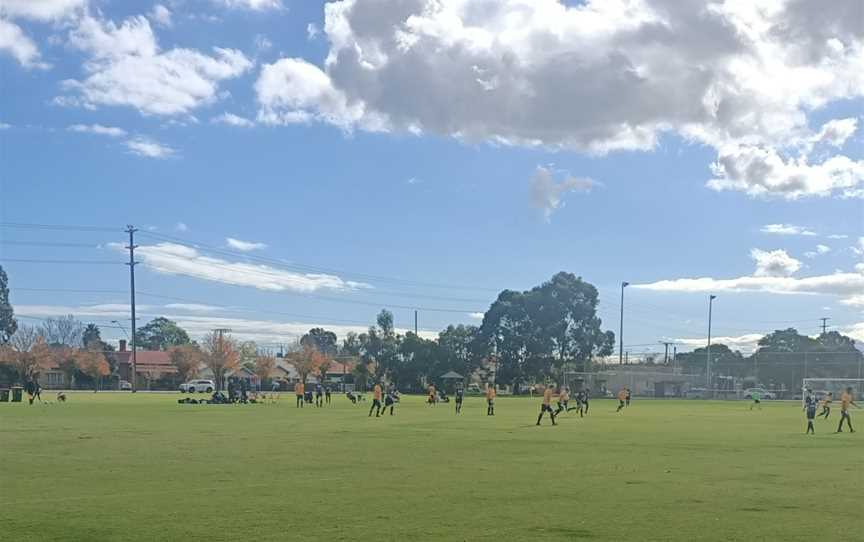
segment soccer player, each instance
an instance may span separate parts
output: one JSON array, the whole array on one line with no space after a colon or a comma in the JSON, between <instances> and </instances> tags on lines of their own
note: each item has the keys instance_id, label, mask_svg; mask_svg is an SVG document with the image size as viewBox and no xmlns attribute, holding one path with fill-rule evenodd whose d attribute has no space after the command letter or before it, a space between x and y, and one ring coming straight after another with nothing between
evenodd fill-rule
<instances>
[{"instance_id":1,"label":"soccer player","mask_svg":"<svg viewBox=\"0 0 864 542\"><path fill-rule=\"evenodd\" d=\"M331 405L331 390L329 386L326 386L324 392L325 390L325 401L327 405Z\"/></svg>"},{"instance_id":2,"label":"soccer player","mask_svg":"<svg viewBox=\"0 0 864 542\"><path fill-rule=\"evenodd\" d=\"M373 389L373 402L370 408L369 415L370 418L374 409L376 417L380 417L380 412L382 405L381 401L382 395L382 389L381 385L376 383Z\"/></svg>"},{"instance_id":3,"label":"soccer player","mask_svg":"<svg viewBox=\"0 0 864 542\"><path fill-rule=\"evenodd\" d=\"M464 398L464 390L460 385L456 390L455 395L456 415L461 414L463 400Z\"/></svg>"},{"instance_id":4,"label":"soccer player","mask_svg":"<svg viewBox=\"0 0 864 542\"><path fill-rule=\"evenodd\" d=\"M296 397L296 408L303 408L304 404L305 386L300 380L295 384L294 389Z\"/></svg>"},{"instance_id":5,"label":"soccer player","mask_svg":"<svg viewBox=\"0 0 864 542\"><path fill-rule=\"evenodd\" d=\"M429 385L428 390L428 395L427 402L428 406L434 406L436 403L436 390L434 385Z\"/></svg>"},{"instance_id":6,"label":"soccer player","mask_svg":"<svg viewBox=\"0 0 864 542\"><path fill-rule=\"evenodd\" d=\"M814 418L815 420L817 406L817 402L815 398L812 394L812 391L808 389L804 402L804 409L806 414L807 424L807 429L805 434L815 434L815 429L813 423Z\"/></svg>"},{"instance_id":7,"label":"soccer player","mask_svg":"<svg viewBox=\"0 0 864 542\"><path fill-rule=\"evenodd\" d=\"M386 413L387 408L390 407L390 415L393 416L394 412L395 405L398 401L398 391L392 389L387 392L385 396L385 400L383 410Z\"/></svg>"},{"instance_id":8,"label":"soccer player","mask_svg":"<svg viewBox=\"0 0 864 542\"><path fill-rule=\"evenodd\" d=\"M568 409L569 397L569 388L562 388L564 389L560 392L557 404L557 409L555 413L556 416L563 412L567 412L572 409Z\"/></svg>"},{"instance_id":9,"label":"soccer player","mask_svg":"<svg viewBox=\"0 0 864 542\"><path fill-rule=\"evenodd\" d=\"M586 388L584 391L583 397L584 413L586 415L588 414L589 406L590 392L590 388ZM580 415L582 414L580 411Z\"/></svg>"},{"instance_id":10,"label":"soccer player","mask_svg":"<svg viewBox=\"0 0 864 542\"><path fill-rule=\"evenodd\" d=\"M322 384L318 383L315 390L315 403L316 407L323 407L323 389Z\"/></svg>"},{"instance_id":11,"label":"soccer player","mask_svg":"<svg viewBox=\"0 0 864 542\"><path fill-rule=\"evenodd\" d=\"M495 386L490 386L487 382L486 387L487 413L487 416L494 416L494 403L496 395Z\"/></svg>"},{"instance_id":12,"label":"soccer player","mask_svg":"<svg viewBox=\"0 0 864 542\"><path fill-rule=\"evenodd\" d=\"M750 410L752 411L754 407L758 407L761 411L761 394L758 390L754 390L751 395L753 402L750 406Z\"/></svg>"},{"instance_id":13,"label":"soccer player","mask_svg":"<svg viewBox=\"0 0 864 542\"><path fill-rule=\"evenodd\" d=\"M550 386L545 389L543 395L543 399L539 416L536 424L537 426L541 425L541 421L544 413L548 411L553 425L557 425L555 420L556 416L555 412L551 409L551 402L553 394L553 388Z\"/></svg>"},{"instance_id":14,"label":"soccer player","mask_svg":"<svg viewBox=\"0 0 864 542\"><path fill-rule=\"evenodd\" d=\"M833 401L833 395L830 391L821 401L822 406L822 410L818 416L823 417L827 420L830 414L831 410L830 406Z\"/></svg>"},{"instance_id":15,"label":"soccer player","mask_svg":"<svg viewBox=\"0 0 864 542\"><path fill-rule=\"evenodd\" d=\"M626 399L625 397L626 406L628 407L630 406L631 398L631 391L629 388L625 388L626 392Z\"/></svg>"},{"instance_id":16,"label":"soccer player","mask_svg":"<svg viewBox=\"0 0 864 542\"><path fill-rule=\"evenodd\" d=\"M625 406L626 396L627 395L626 388L622 388L619 392L617 396L617 397L619 401L619 405L617 409L616 408L616 412L620 412Z\"/></svg>"},{"instance_id":17,"label":"soccer player","mask_svg":"<svg viewBox=\"0 0 864 542\"><path fill-rule=\"evenodd\" d=\"M849 406L852 405L858 408L858 406L852 398L852 394L853 388L849 387L841 394L841 418L838 426L837 433L842 433L844 419L847 423L850 433L855 433L851 423L851 417L849 413Z\"/></svg>"}]
</instances>

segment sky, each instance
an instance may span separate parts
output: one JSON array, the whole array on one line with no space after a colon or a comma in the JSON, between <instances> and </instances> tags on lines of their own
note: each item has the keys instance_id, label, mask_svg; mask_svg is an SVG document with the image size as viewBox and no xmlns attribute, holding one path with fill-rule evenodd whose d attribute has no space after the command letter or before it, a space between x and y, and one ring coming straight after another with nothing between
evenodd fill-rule
<instances>
[{"instance_id":1,"label":"sky","mask_svg":"<svg viewBox=\"0 0 864 542\"><path fill-rule=\"evenodd\" d=\"M632 354L662 349L661 340L685 350L706 344L709 294L713 302L712 339L749 353L762 334L791 326L813 336L823 323L864 342L864 9L859 0L834 0L830 9L808 1L538 0L161 0L0 0L0 263L9 275L12 304L24 323L66 314L100 324L107 339L121 339L129 328L128 224L135 226L138 325L157 315L169 316L197 337L218 326L272 349L319 325L343 334L368 327L382 307L393 311L397 329L413 329L416 309L420 332L431 337L449 324L477 324L500 290L531 288L565 270L598 286L603 326L618 333L621 285L625 280L624 345Z\"/></svg>"}]
</instances>

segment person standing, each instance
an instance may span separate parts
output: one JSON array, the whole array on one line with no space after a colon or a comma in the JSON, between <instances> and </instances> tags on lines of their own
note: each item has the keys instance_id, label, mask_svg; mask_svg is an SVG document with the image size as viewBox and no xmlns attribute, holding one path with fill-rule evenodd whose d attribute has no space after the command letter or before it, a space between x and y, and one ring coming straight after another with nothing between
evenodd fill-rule
<instances>
[{"instance_id":1,"label":"person standing","mask_svg":"<svg viewBox=\"0 0 864 542\"><path fill-rule=\"evenodd\" d=\"M813 422L815 418L817 406L817 402L811 391L808 388L807 394L804 400L804 409L807 421L807 428L805 434L815 434L815 430Z\"/></svg>"},{"instance_id":2,"label":"person standing","mask_svg":"<svg viewBox=\"0 0 864 542\"><path fill-rule=\"evenodd\" d=\"M370 408L369 415L370 418L374 409L375 411L375 416L380 418L380 413L382 405L381 401L382 397L382 389L381 385L376 383L373 389L373 402Z\"/></svg>"},{"instance_id":3,"label":"person standing","mask_svg":"<svg viewBox=\"0 0 864 542\"><path fill-rule=\"evenodd\" d=\"M434 406L436 403L436 391L435 386L430 384L428 388L428 395L427 402L428 406Z\"/></svg>"},{"instance_id":4,"label":"person standing","mask_svg":"<svg viewBox=\"0 0 864 542\"><path fill-rule=\"evenodd\" d=\"M303 408L304 404L305 387L302 381L298 381L294 387L296 398L296 408Z\"/></svg>"},{"instance_id":5,"label":"person standing","mask_svg":"<svg viewBox=\"0 0 864 542\"><path fill-rule=\"evenodd\" d=\"M384 405L383 412L386 413L388 406L390 409L390 415L393 416L394 414L395 405L399 399L398 391L391 389L386 393Z\"/></svg>"},{"instance_id":6,"label":"person standing","mask_svg":"<svg viewBox=\"0 0 864 542\"><path fill-rule=\"evenodd\" d=\"M584 414L586 415L588 414L589 406L590 392L590 388L586 388L584 391L583 398L583 404ZM580 412L580 417L582 414L582 412Z\"/></svg>"},{"instance_id":7,"label":"person standing","mask_svg":"<svg viewBox=\"0 0 864 542\"><path fill-rule=\"evenodd\" d=\"M758 390L753 390L751 393L752 402L750 406L750 410L752 411L754 407L758 407L759 410L761 410L761 392Z\"/></svg>"},{"instance_id":8,"label":"person standing","mask_svg":"<svg viewBox=\"0 0 864 542\"><path fill-rule=\"evenodd\" d=\"M461 414L462 407L464 396L464 390L460 385L455 392L455 397L456 415Z\"/></svg>"},{"instance_id":9,"label":"person standing","mask_svg":"<svg viewBox=\"0 0 864 542\"><path fill-rule=\"evenodd\" d=\"M325 403L328 405L332 404L331 403L331 390L329 386L325 386L324 393L325 391Z\"/></svg>"},{"instance_id":10,"label":"person standing","mask_svg":"<svg viewBox=\"0 0 864 542\"><path fill-rule=\"evenodd\" d=\"M542 403L541 410L536 423L537 426L540 426L542 418L545 412L549 412L550 417L553 425L557 425L555 420L556 416L555 412L551 409L551 402L553 395L553 388L550 386L544 390Z\"/></svg>"},{"instance_id":11,"label":"person standing","mask_svg":"<svg viewBox=\"0 0 864 542\"><path fill-rule=\"evenodd\" d=\"M626 406L628 407L630 406L631 398L631 391L629 388L625 388L626 392L625 401Z\"/></svg>"},{"instance_id":12,"label":"person standing","mask_svg":"<svg viewBox=\"0 0 864 542\"><path fill-rule=\"evenodd\" d=\"M849 387L841 394L841 416L837 431L837 433L842 433L844 419L848 426L850 433L855 433L851 423L851 417L849 413L849 406L852 405L858 408L858 406L852 398L852 394L853 388Z\"/></svg>"},{"instance_id":13,"label":"person standing","mask_svg":"<svg viewBox=\"0 0 864 542\"><path fill-rule=\"evenodd\" d=\"M496 391L494 386L492 386L487 383L486 388L487 412L487 416L494 416L494 404L496 395Z\"/></svg>"},{"instance_id":14,"label":"person standing","mask_svg":"<svg viewBox=\"0 0 864 542\"><path fill-rule=\"evenodd\" d=\"M316 407L323 407L323 388L321 384L317 382L315 392L315 403Z\"/></svg>"}]
</instances>

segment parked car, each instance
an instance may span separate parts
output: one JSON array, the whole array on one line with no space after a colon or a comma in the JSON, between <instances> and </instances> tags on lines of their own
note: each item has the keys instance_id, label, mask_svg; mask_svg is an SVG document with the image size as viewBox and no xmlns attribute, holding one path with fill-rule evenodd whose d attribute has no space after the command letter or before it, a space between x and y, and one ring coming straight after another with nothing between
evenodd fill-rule
<instances>
[{"instance_id":1,"label":"parked car","mask_svg":"<svg viewBox=\"0 0 864 542\"><path fill-rule=\"evenodd\" d=\"M753 393L758 392L762 400L771 400L776 399L776 395L773 393L763 388L751 388L744 390L744 399L753 399Z\"/></svg>"},{"instance_id":2,"label":"parked car","mask_svg":"<svg viewBox=\"0 0 864 542\"><path fill-rule=\"evenodd\" d=\"M212 393L215 388L215 383L211 380L196 379L181 384L179 388L182 393L190 393L201 392Z\"/></svg>"},{"instance_id":3,"label":"parked car","mask_svg":"<svg viewBox=\"0 0 864 542\"><path fill-rule=\"evenodd\" d=\"M122 391L130 391L132 390L132 386L130 382L124 380L120 380L119 385L119 390Z\"/></svg>"}]
</instances>

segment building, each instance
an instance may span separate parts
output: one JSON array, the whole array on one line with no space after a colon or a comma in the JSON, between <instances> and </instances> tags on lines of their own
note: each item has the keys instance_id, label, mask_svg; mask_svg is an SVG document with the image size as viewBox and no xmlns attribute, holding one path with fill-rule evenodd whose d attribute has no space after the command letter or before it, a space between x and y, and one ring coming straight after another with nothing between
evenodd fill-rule
<instances>
[{"instance_id":1,"label":"building","mask_svg":"<svg viewBox=\"0 0 864 542\"><path fill-rule=\"evenodd\" d=\"M171 361L169 353L165 351L138 350L136 354L136 370L137 378L135 382L137 389L150 389L156 382L176 379L177 370ZM132 351L127 349L127 344L126 340L119 340L119 350L114 354L117 364L117 372L121 380L132 382Z\"/></svg>"}]
</instances>

